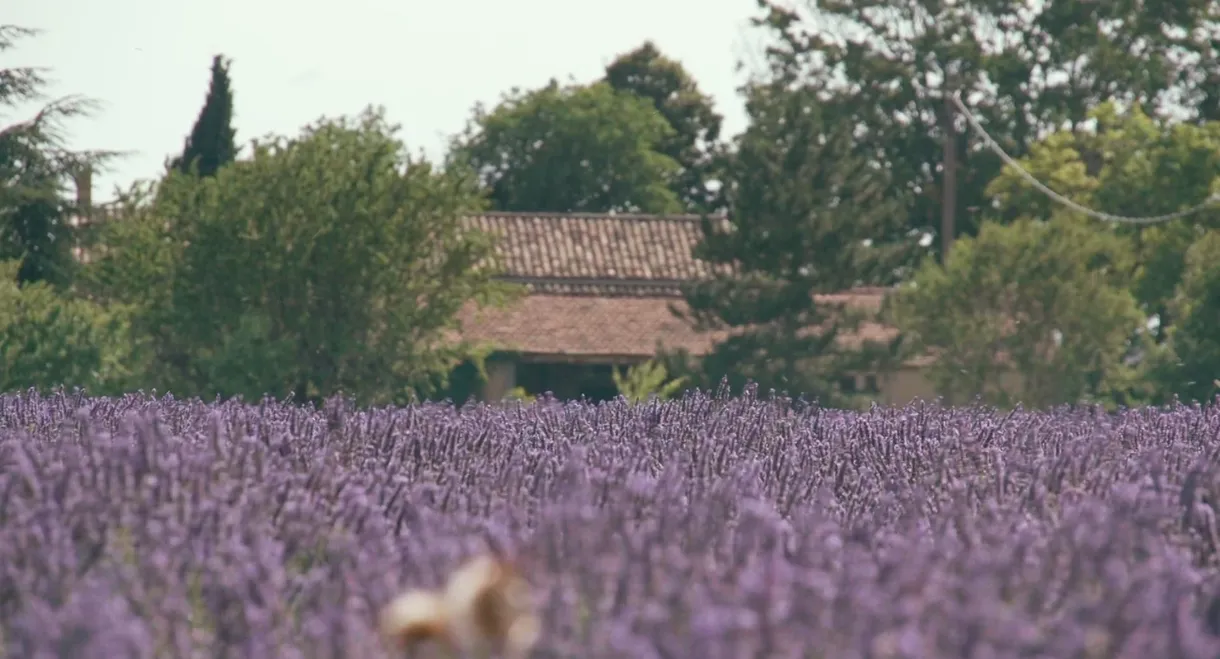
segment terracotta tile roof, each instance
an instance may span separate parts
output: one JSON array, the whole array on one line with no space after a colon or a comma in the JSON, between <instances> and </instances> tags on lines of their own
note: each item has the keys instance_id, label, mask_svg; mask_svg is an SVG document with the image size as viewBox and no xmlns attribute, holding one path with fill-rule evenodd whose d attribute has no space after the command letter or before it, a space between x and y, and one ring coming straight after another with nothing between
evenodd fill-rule
<instances>
[{"instance_id":1,"label":"terracotta tile roof","mask_svg":"<svg viewBox=\"0 0 1220 659\"><path fill-rule=\"evenodd\" d=\"M655 356L659 343L669 350L684 349L695 355L707 354L715 343L727 336L725 332L699 333L673 314L670 305L683 308L684 302L672 298L651 296L621 297L540 294L527 296L510 307L502 309L481 309L467 307L460 316L463 327L462 336L467 340L492 343L505 350L516 351L528 356L556 356L613 361L634 361ZM860 345L864 340L887 341L894 337L894 329L874 323L864 323L856 333L840 337L847 345ZM854 296L853 306L880 304L879 297L870 293Z\"/></svg>"},{"instance_id":2,"label":"terracotta tile roof","mask_svg":"<svg viewBox=\"0 0 1220 659\"><path fill-rule=\"evenodd\" d=\"M548 279L653 283L671 283L701 279L714 273L711 264L694 258L691 252L701 237L700 219L696 216L657 216L589 214L505 213L496 212L465 217L466 225L496 235L501 268L506 278L512 280Z\"/></svg>"},{"instance_id":3,"label":"terracotta tile roof","mask_svg":"<svg viewBox=\"0 0 1220 659\"><path fill-rule=\"evenodd\" d=\"M612 297L655 297L680 298L683 294L682 285L676 282L615 282L572 280L517 280L522 282L528 292L533 295L585 296Z\"/></svg>"},{"instance_id":4,"label":"terracotta tile roof","mask_svg":"<svg viewBox=\"0 0 1220 659\"><path fill-rule=\"evenodd\" d=\"M473 341L490 342L502 348L532 356L549 355L579 358L603 358L611 361L645 359L655 355L660 341L668 349L685 349L695 354L705 354L722 335L697 333L671 312L669 305L682 302L666 297L621 297L542 295L529 295L508 308L475 310L469 307L461 314L463 338Z\"/></svg>"},{"instance_id":5,"label":"terracotta tile roof","mask_svg":"<svg viewBox=\"0 0 1220 659\"><path fill-rule=\"evenodd\" d=\"M465 217L468 226L496 235L503 279L525 284L529 294L510 308L477 310L471 305L461 314L463 339L487 343L528 356L544 356L605 361L638 361L655 355L659 344L668 349L684 349L696 355L706 354L726 333L718 332L698 333L673 314L670 305L682 307L682 286L714 274L711 265L693 257L692 251L702 235L698 216L662 216L525 213L496 213ZM886 289L871 288L820 297L823 301L878 311ZM871 322L852 335L841 337L844 343L857 345L866 340L886 341L894 337L894 329Z\"/></svg>"}]
</instances>

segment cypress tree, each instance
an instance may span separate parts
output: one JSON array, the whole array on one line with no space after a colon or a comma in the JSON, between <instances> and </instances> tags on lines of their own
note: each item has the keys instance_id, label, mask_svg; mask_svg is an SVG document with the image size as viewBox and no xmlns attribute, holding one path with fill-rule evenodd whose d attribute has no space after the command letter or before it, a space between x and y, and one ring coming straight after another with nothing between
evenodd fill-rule
<instances>
[{"instance_id":1,"label":"cypress tree","mask_svg":"<svg viewBox=\"0 0 1220 659\"><path fill-rule=\"evenodd\" d=\"M213 60L210 87L203 107L189 137L186 141L183 154L170 163L170 168L189 174L194 164L198 175L206 177L214 175L221 167L233 161L236 156L235 131L232 127L233 103L229 72L229 62L221 55L216 55Z\"/></svg>"}]
</instances>

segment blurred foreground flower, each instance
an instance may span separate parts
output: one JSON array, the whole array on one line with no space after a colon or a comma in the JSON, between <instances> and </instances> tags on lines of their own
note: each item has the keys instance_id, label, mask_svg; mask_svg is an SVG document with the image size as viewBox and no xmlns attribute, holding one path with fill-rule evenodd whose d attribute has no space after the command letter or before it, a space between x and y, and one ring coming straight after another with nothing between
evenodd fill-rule
<instances>
[{"instance_id":1,"label":"blurred foreground flower","mask_svg":"<svg viewBox=\"0 0 1220 659\"><path fill-rule=\"evenodd\" d=\"M525 658L538 640L541 630L540 622L533 610L527 584L510 564L482 555L466 563L450 576L443 592L418 589L407 592L391 601L382 611L380 623L382 632L398 649L411 650L432 643L462 655L486 657L492 652L511 658Z\"/></svg>"}]
</instances>

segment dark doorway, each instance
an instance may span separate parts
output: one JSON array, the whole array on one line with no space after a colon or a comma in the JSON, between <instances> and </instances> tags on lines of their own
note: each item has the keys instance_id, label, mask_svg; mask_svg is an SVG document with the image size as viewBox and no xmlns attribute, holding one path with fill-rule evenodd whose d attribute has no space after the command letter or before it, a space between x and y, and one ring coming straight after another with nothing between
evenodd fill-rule
<instances>
[{"instance_id":1,"label":"dark doorway","mask_svg":"<svg viewBox=\"0 0 1220 659\"><path fill-rule=\"evenodd\" d=\"M528 362L517 364L516 382L530 395L538 395L549 391L560 400L576 400L583 397L594 402L607 401L617 397L618 391L613 380L611 364L576 364Z\"/></svg>"}]
</instances>

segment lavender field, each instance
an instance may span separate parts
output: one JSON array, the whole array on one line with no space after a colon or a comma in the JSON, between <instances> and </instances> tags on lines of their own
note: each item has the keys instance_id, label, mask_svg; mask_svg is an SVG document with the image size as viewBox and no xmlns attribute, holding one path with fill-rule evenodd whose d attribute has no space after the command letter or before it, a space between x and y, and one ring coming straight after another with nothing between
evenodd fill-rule
<instances>
[{"instance_id":1,"label":"lavender field","mask_svg":"<svg viewBox=\"0 0 1220 659\"><path fill-rule=\"evenodd\" d=\"M377 611L404 588L438 586L454 566L491 545L513 556L530 583L544 628L534 658L1050 658L1213 659L1220 656L1217 502L1220 492L1220 412L1212 408L1147 409L1111 415L1090 409L1008 414L922 405L860 413L794 408L783 403L705 395L645 405L540 402L527 406L453 408L440 405L362 412L333 401L324 410L274 403L212 405L139 396L114 399L28 395L0 396L0 639L5 659L203 657L374 659L393 656L377 632Z\"/></svg>"}]
</instances>

